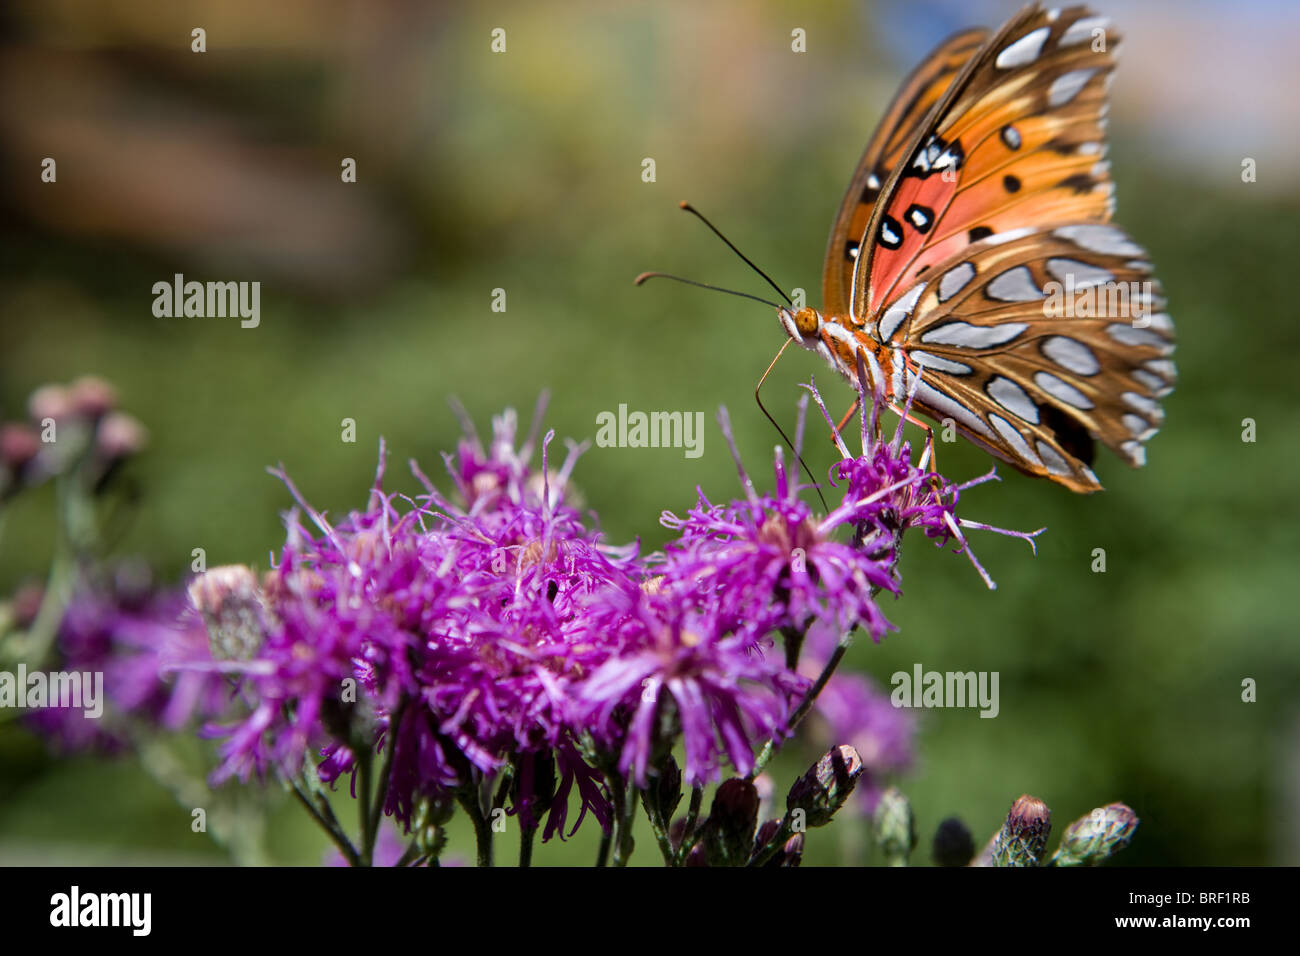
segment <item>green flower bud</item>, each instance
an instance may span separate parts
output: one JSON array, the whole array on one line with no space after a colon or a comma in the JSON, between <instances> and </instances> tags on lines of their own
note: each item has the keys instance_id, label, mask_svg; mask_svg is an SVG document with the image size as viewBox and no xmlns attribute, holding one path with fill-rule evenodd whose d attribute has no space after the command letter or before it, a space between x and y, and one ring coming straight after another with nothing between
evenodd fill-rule
<instances>
[{"instance_id":1,"label":"green flower bud","mask_svg":"<svg viewBox=\"0 0 1300 956\"><path fill-rule=\"evenodd\" d=\"M207 627L211 652L216 660L249 660L256 655L264 640L263 597L254 572L245 565L215 567L190 582L188 591L191 602L200 612Z\"/></svg>"},{"instance_id":2,"label":"green flower bud","mask_svg":"<svg viewBox=\"0 0 1300 956\"><path fill-rule=\"evenodd\" d=\"M875 811L873 823L877 842L888 866L906 866L910 854L917 842L914 814L907 798L898 788L890 787L882 794Z\"/></svg>"},{"instance_id":3,"label":"green flower bud","mask_svg":"<svg viewBox=\"0 0 1300 956\"><path fill-rule=\"evenodd\" d=\"M744 866L749 860L753 849L759 802L758 793L752 782L742 778L732 778L722 783L715 794L709 817L705 824L702 843L709 866Z\"/></svg>"},{"instance_id":4,"label":"green flower bud","mask_svg":"<svg viewBox=\"0 0 1300 956\"><path fill-rule=\"evenodd\" d=\"M1043 855L1051 828L1049 807L1042 801L1029 795L1022 795L1012 806L1005 823L995 838L992 853L992 865L1000 867L1024 867L1041 865Z\"/></svg>"},{"instance_id":5,"label":"green flower bud","mask_svg":"<svg viewBox=\"0 0 1300 956\"><path fill-rule=\"evenodd\" d=\"M827 824L852 793L864 767L858 752L851 746L841 745L828 752L791 786L787 799L787 820L796 832L801 832L804 827L819 827ZM798 825L801 811L803 827Z\"/></svg>"},{"instance_id":6,"label":"green flower bud","mask_svg":"<svg viewBox=\"0 0 1300 956\"><path fill-rule=\"evenodd\" d=\"M1050 866L1095 866L1128 845L1139 822L1137 815L1124 803L1114 803L1104 807L1100 807L1070 824L1063 834L1061 844L1051 859Z\"/></svg>"}]
</instances>

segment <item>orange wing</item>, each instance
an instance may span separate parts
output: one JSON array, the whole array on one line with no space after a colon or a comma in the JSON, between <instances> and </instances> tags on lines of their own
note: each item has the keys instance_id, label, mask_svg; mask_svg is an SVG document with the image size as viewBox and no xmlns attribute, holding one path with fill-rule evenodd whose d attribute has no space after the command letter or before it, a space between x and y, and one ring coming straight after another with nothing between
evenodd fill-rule
<instances>
[{"instance_id":1,"label":"orange wing","mask_svg":"<svg viewBox=\"0 0 1300 956\"><path fill-rule=\"evenodd\" d=\"M1017 13L971 60L903 151L908 160L896 167L882 189L885 199L874 206L854 273L851 302L854 316L871 317L912 286L928 269L988 235L1055 224L1109 221L1113 208L1113 186L1104 157L1105 94L1119 40L1108 21L1081 7L1047 12L1036 5Z\"/></svg>"},{"instance_id":2,"label":"orange wing","mask_svg":"<svg viewBox=\"0 0 1300 956\"><path fill-rule=\"evenodd\" d=\"M823 272L823 311L829 314L848 314L854 270L861 241L884 184L934 107L944 95L967 62L978 52L988 35L986 30L974 29L951 36L931 53L905 82L868 143L842 201L828 241Z\"/></svg>"}]
</instances>

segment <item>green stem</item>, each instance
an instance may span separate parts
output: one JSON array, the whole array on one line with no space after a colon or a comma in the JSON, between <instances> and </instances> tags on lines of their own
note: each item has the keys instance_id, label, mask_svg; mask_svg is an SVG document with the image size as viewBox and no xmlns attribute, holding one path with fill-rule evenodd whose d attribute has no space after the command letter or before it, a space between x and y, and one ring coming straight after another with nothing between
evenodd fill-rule
<instances>
[{"instance_id":1,"label":"green stem","mask_svg":"<svg viewBox=\"0 0 1300 956\"><path fill-rule=\"evenodd\" d=\"M670 836L663 820L654 808L654 802L651 798L647 789L640 789L641 800L651 827L665 862L669 866L675 866L676 854L671 842Z\"/></svg>"},{"instance_id":2,"label":"green stem","mask_svg":"<svg viewBox=\"0 0 1300 956\"><path fill-rule=\"evenodd\" d=\"M476 840L477 867L493 867L493 836L490 824L484 814L480 802L477 787L472 785L464 788L457 795L458 801L469 816L474 828Z\"/></svg>"},{"instance_id":3,"label":"green stem","mask_svg":"<svg viewBox=\"0 0 1300 956\"><path fill-rule=\"evenodd\" d=\"M782 821L779 831L761 852L748 863L748 867L761 867L771 859L785 844L793 834L793 829L789 822L788 817Z\"/></svg>"},{"instance_id":4,"label":"green stem","mask_svg":"<svg viewBox=\"0 0 1300 956\"><path fill-rule=\"evenodd\" d=\"M848 648L848 637L840 642L815 682L805 695L788 724L788 730L793 732L811 709L819 695L826 685ZM765 768L775 751L777 741L773 738L768 740L746 778L752 780Z\"/></svg>"},{"instance_id":5,"label":"green stem","mask_svg":"<svg viewBox=\"0 0 1300 956\"><path fill-rule=\"evenodd\" d=\"M373 866L373 855L376 838L376 828L372 824L370 801L371 797L373 756L368 747L362 745L357 756L360 780L359 784L358 819L361 832L361 847L360 854L362 865L368 867Z\"/></svg>"},{"instance_id":6,"label":"green stem","mask_svg":"<svg viewBox=\"0 0 1300 956\"><path fill-rule=\"evenodd\" d=\"M615 842L613 862L614 867L625 867L634 848L634 842L632 836L632 825L634 821L637 801L634 791L626 778L620 775L615 782L614 791L615 808L618 831L618 838Z\"/></svg>"},{"instance_id":7,"label":"green stem","mask_svg":"<svg viewBox=\"0 0 1300 956\"><path fill-rule=\"evenodd\" d=\"M697 840L696 827L703 800L703 786L697 783L693 788L680 846L678 850L676 866L680 867L684 865Z\"/></svg>"},{"instance_id":8,"label":"green stem","mask_svg":"<svg viewBox=\"0 0 1300 956\"><path fill-rule=\"evenodd\" d=\"M602 833L595 866L599 868L607 867L612 839L612 825L610 830L602 830Z\"/></svg>"},{"instance_id":9,"label":"green stem","mask_svg":"<svg viewBox=\"0 0 1300 956\"><path fill-rule=\"evenodd\" d=\"M521 827L519 866L522 868L530 867L531 863L536 827Z\"/></svg>"},{"instance_id":10,"label":"green stem","mask_svg":"<svg viewBox=\"0 0 1300 956\"><path fill-rule=\"evenodd\" d=\"M286 782L290 787L296 797L319 826L324 830L346 859L350 866L357 867L361 865L360 856L347 837L336 824L332 824L326 817L312 802L296 780L286 778Z\"/></svg>"}]
</instances>

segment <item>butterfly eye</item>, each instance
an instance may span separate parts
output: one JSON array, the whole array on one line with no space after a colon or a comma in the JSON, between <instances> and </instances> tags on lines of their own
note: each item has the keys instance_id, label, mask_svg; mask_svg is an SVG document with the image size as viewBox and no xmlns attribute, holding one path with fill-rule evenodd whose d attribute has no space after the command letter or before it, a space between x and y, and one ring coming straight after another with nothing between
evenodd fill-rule
<instances>
[{"instance_id":1,"label":"butterfly eye","mask_svg":"<svg viewBox=\"0 0 1300 956\"><path fill-rule=\"evenodd\" d=\"M820 325L817 313L812 308L804 307L794 312L794 319L795 325L800 334L805 337L813 336L818 332Z\"/></svg>"}]
</instances>

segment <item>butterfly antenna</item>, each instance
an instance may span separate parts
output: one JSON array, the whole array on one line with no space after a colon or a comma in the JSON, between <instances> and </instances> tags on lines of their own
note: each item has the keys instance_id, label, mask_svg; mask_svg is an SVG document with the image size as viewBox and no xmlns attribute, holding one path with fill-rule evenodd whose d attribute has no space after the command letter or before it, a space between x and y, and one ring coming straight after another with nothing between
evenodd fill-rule
<instances>
[{"instance_id":1,"label":"butterfly antenna","mask_svg":"<svg viewBox=\"0 0 1300 956\"><path fill-rule=\"evenodd\" d=\"M634 284L639 286L649 279L660 277L703 288L753 300L775 308L781 308L780 304L745 292L728 289L675 275L659 272L645 272L636 277Z\"/></svg>"},{"instance_id":2,"label":"butterfly antenna","mask_svg":"<svg viewBox=\"0 0 1300 956\"><path fill-rule=\"evenodd\" d=\"M830 510L828 505L819 485L796 445L791 441L782 428L762 403L760 395L761 389L766 379L787 348L794 340L788 338L765 371L755 389L755 399L760 409L768 420L779 433L786 444L796 455L800 464L807 475L825 510L829 514Z\"/></svg>"},{"instance_id":3,"label":"butterfly antenna","mask_svg":"<svg viewBox=\"0 0 1300 956\"><path fill-rule=\"evenodd\" d=\"M759 275L785 299L788 304L793 305L792 300L771 277L746 256L701 213L688 202L683 201L679 203L681 209L690 213L695 216L701 221L742 260Z\"/></svg>"}]
</instances>

